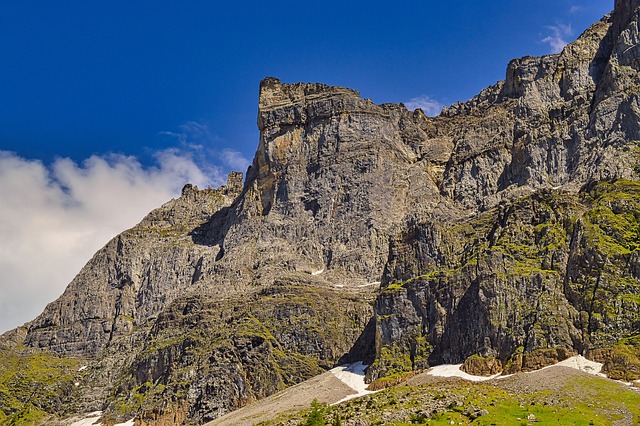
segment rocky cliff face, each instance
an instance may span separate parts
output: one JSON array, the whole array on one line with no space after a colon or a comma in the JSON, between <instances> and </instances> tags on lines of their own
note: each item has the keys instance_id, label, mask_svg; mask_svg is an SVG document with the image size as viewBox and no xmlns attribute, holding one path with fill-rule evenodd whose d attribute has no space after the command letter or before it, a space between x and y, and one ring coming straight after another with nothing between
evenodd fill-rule
<instances>
[{"instance_id":1,"label":"rocky cliff face","mask_svg":"<svg viewBox=\"0 0 640 426\"><path fill-rule=\"evenodd\" d=\"M258 216L245 225L235 216L243 211L236 201L243 192L242 174L231 173L226 187L202 190L187 184L181 196L149 214L140 224L109 242L82 270L59 299L51 304L28 327L3 336L5 341L27 346L26 352L42 349L60 356L82 358L89 367L82 374L82 395L72 394L79 410L106 410L105 420L121 420L137 413L146 421L157 424L182 422L201 423L317 374L341 360L348 360L356 342L362 348L370 346L361 334L371 321L373 300L378 284L365 283L365 276L348 287L331 286L310 263L290 264L283 257L299 259L292 254L293 241L280 242L269 234L258 232L266 220ZM274 259L261 256L263 252L273 253Z\"/></svg>"},{"instance_id":2,"label":"rocky cliff face","mask_svg":"<svg viewBox=\"0 0 640 426\"><path fill-rule=\"evenodd\" d=\"M371 379L446 362L464 362L472 372L515 371L540 367L577 352L605 361L614 374L637 371L640 327L640 226L639 145L640 136L638 24L639 1L616 1L616 9L557 55L516 59L507 66L506 78L469 101L452 106L434 119L396 104L376 105L351 89L315 84L284 84L270 77L260 83L259 114L260 144L243 184L241 174L231 174L227 185L215 190L185 186L182 196L154 211L137 226L113 239L84 267L62 296L26 327L3 336L2 345L25 354L43 352L88 360L73 402L81 410L105 409L107 421L135 416L146 424L202 423L350 359L374 362L368 373Z\"/></svg>"},{"instance_id":3,"label":"rocky cliff face","mask_svg":"<svg viewBox=\"0 0 640 426\"><path fill-rule=\"evenodd\" d=\"M531 369L554 363L573 353L596 354L595 348L611 347L639 333L637 257L637 201L638 129L637 56L630 53L637 49L638 5L634 2L618 2L612 15L595 24L559 55L513 60L509 65L506 79L467 103L453 106L435 120L464 120L453 134L454 147L440 187L443 195L456 200L456 206L477 211L461 221L439 216L408 223L392 240L382 291L376 303L377 333L376 364L368 371L371 378L442 363L485 360L486 371Z\"/></svg>"},{"instance_id":4,"label":"rocky cliff face","mask_svg":"<svg viewBox=\"0 0 640 426\"><path fill-rule=\"evenodd\" d=\"M30 324L26 344L31 347L46 348L61 355L93 357L99 354L118 336L130 335L135 327L156 316L166 305L191 287L195 287L218 254L218 248L192 243L197 234L196 227L209 219L212 215L228 206L239 193L238 175L230 175L229 185L216 190L208 189L201 191L190 185L185 186L181 197L168 203L151 213L136 227L116 237L95 255L70 284L61 298L47 306L44 312Z\"/></svg>"},{"instance_id":5,"label":"rocky cliff face","mask_svg":"<svg viewBox=\"0 0 640 426\"><path fill-rule=\"evenodd\" d=\"M378 349L376 362L369 372L371 378L444 363L462 363L470 357L486 358L488 369L511 372L540 368L577 353L589 355L596 348L613 347L622 340L638 334L640 319L638 315L640 283L638 275L638 199L640 187L636 181L617 180L613 183L602 182L585 188L577 194L559 190L541 191L456 223L443 224L436 221L417 224L393 241L384 287L376 303Z\"/></svg>"}]
</instances>

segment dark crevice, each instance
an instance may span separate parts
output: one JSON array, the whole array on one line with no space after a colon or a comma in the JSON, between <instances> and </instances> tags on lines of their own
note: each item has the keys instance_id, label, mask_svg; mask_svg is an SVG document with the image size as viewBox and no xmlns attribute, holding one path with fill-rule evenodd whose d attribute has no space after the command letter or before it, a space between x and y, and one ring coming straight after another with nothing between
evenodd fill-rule
<instances>
[{"instance_id":1,"label":"dark crevice","mask_svg":"<svg viewBox=\"0 0 640 426\"><path fill-rule=\"evenodd\" d=\"M372 316L362 332L348 353L344 355L338 360L337 365L361 361L366 365L371 365L375 359L375 348L376 321L375 316Z\"/></svg>"},{"instance_id":2,"label":"dark crevice","mask_svg":"<svg viewBox=\"0 0 640 426\"><path fill-rule=\"evenodd\" d=\"M597 293L600 287L601 280L602 276L602 272L607 262L606 258L603 266L599 271L592 293L591 298L588 314L587 332L589 340L592 332L593 332L592 327L592 320L594 305Z\"/></svg>"}]
</instances>

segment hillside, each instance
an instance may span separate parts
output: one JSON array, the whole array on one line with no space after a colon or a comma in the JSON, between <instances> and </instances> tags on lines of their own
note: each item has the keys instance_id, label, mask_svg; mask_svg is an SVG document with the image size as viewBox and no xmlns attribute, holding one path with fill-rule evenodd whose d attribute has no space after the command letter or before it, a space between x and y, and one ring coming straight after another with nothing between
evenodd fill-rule
<instances>
[{"instance_id":1,"label":"hillside","mask_svg":"<svg viewBox=\"0 0 640 426\"><path fill-rule=\"evenodd\" d=\"M366 425L394 425L399 426L420 424L439 425L524 425L547 424L576 425L634 425L640 423L640 393L622 384L563 366L554 366L530 373L519 373L509 377L480 382L471 382L456 378L435 377L427 373L422 373L397 385L371 395L339 405L328 405L313 401L305 409L269 415L267 419L259 423L237 419L235 425L289 426L306 424L309 418L323 419L328 424L340 424L345 426Z\"/></svg>"}]
</instances>

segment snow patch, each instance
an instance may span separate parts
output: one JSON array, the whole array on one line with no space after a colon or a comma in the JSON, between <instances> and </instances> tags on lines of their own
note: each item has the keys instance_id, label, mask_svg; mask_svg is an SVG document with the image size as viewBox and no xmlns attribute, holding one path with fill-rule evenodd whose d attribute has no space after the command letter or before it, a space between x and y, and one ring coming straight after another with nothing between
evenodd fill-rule
<instances>
[{"instance_id":1,"label":"snow patch","mask_svg":"<svg viewBox=\"0 0 640 426\"><path fill-rule=\"evenodd\" d=\"M461 370L462 364L458 364L456 365L443 365L432 367L426 374L431 375L437 377L458 377L469 381L478 382L490 380L501 376L498 374L486 377L484 376L477 376L469 374Z\"/></svg>"},{"instance_id":2,"label":"snow patch","mask_svg":"<svg viewBox=\"0 0 640 426\"><path fill-rule=\"evenodd\" d=\"M577 355L566 359L554 365L555 366L561 366L573 368L590 374L597 375L602 377L606 377L606 375L601 373L602 368L604 364L593 361L587 359L581 355ZM545 367L542 369L549 368L550 367Z\"/></svg>"},{"instance_id":3,"label":"snow patch","mask_svg":"<svg viewBox=\"0 0 640 426\"><path fill-rule=\"evenodd\" d=\"M97 411L90 413L86 414L84 418L80 420L74 422L67 426L102 426L104 425L98 421L102 415L102 411ZM134 419L121 423L116 424L113 426L134 426Z\"/></svg>"},{"instance_id":4,"label":"snow patch","mask_svg":"<svg viewBox=\"0 0 640 426\"><path fill-rule=\"evenodd\" d=\"M461 370L462 363L457 365L442 365L431 368L426 374L439 377L458 377L466 380L479 382L493 379L495 378L502 379L512 376L510 375L503 375L497 374L489 377L471 375ZM572 368L591 374L606 377L601 371L603 364L588 360L581 355L577 355L569 358L556 364L542 368L542 370L556 366L562 366ZM536 370L528 373L530 373L541 370Z\"/></svg>"},{"instance_id":5,"label":"snow patch","mask_svg":"<svg viewBox=\"0 0 640 426\"><path fill-rule=\"evenodd\" d=\"M311 272L311 274L312 276L316 276L322 274L325 270L324 268L316 271Z\"/></svg>"},{"instance_id":6,"label":"snow patch","mask_svg":"<svg viewBox=\"0 0 640 426\"><path fill-rule=\"evenodd\" d=\"M370 286L380 285L382 283L379 281L369 283L356 286L360 288Z\"/></svg>"},{"instance_id":7,"label":"snow patch","mask_svg":"<svg viewBox=\"0 0 640 426\"><path fill-rule=\"evenodd\" d=\"M82 366L77 370L80 372L85 370L89 367L86 365Z\"/></svg>"},{"instance_id":8,"label":"snow patch","mask_svg":"<svg viewBox=\"0 0 640 426\"><path fill-rule=\"evenodd\" d=\"M355 363L349 364L337 367L329 371L333 374L333 375L344 383L356 392L356 394L349 395L333 404L334 405L368 394L374 393L376 392L367 390L368 385L365 381L365 371L368 366L359 361Z\"/></svg>"},{"instance_id":9,"label":"snow patch","mask_svg":"<svg viewBox=\"0 0 640 426\"><path fill-rule=\"evenodd\" d=\"M101 426L101 423L99 423L99 420L102 414L101 410L95 412L89 413L84 416L86 417L82 419L74 422L69 425L70 426L90 426L97 425Z\"/></svg>"}]
</instances>

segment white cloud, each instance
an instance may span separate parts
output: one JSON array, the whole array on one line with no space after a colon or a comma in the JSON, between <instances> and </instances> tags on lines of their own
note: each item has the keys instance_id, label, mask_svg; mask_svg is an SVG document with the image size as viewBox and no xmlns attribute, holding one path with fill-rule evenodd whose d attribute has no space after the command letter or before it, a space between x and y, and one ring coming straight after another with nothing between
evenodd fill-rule
<instances>
[{"instance_id":1,"label":"white cloud","mask_svg":"<svg viewBox=\"0 0 640 426\"><path fill-rule=\"evenodd\" d=\"M0 151L0 268L0 333L34 318L40 313L46 304L58 297L73 277L98 249L114 236L139 222L146 213L179 194L183 185L188 182L202 187L219 185L225 182L221 167L200 167L192 153L183 149L169 149L156 154L156 166L143 166L135 157L119 155L92 156L79 164L69 159L59 159L49 166L39 161L25 159L9 152Z\"/></svg>"},{"instance_id":2,"label":"white cloud","mask_svg":"<svg viewBox=\"0 0 640 426\"><path fill-rule=\"evenodd\" d=\"M568 43L567 39L573 36L574 32L571 25L567 25L559 23L558 25L544 27L552 33L540 41L547 44L551 47L551 53L560 53L562 50Z\"/></svg>"},{"instance_id":3,"label":"white cloud","mask_svg":"<svg viewBox=\"0 0 640 426\"><path fill-rule=\"evenodd\" d=\"M179 126L179 131L176 132L172 131L164 131L159 134L177 139L180 145L189 147L196 150L203 149L203 145L198 142L213 142L218 139L209 131L208 125L193 121L189 121Z\"/></svg>"},{"instance_id":4,"label":"white cloud","mask_svg":"<svg viewBox=\"0 0 640 426\"><path fill-rule=\"evenodd\" d=\"M245 172L251 161L244 157L242 153L228 148L220 151L210 148L221 144L221 140L211 132L209 128L206 124L191 121L182 124L177 132L167 131L161 132L160 135L171 138L177 141L182 149L186 150L196 159L197 163L203 165L210 164L221 161L223 165L235 171Z\"/></svg>"},{"instance_id":5,"label":"white cloud","mask_svg":"<svg viewBox=\"0 0 640 426\"><path fill-rule=\"evenodd\" d=\"M570 7L569 12L571 14L575 14L584 10L584 7L580 6L577 6L575 5Z\"/></svg>"},{"instance_id":6,"label":"white cloud","mask_svg":"<svg viewBox=\"0 0 640 426\"><path fill-rule=\"evenodd\" d=\"M408 110L413 111L418 108L422 109L426 115L431 117L439 115L441 113L443 106L442 104L426 95L424 95L419 97L413 98L409 101L403 103Z\"/></svg>"},{"instance_id":7,"label":"white cloud","mask_svg":"<svg viewBox=\"0 0 640 426\"><path fill-rule=\"evenodd\" d=\"M251 163L248 159L243 156L240 152L229 149L224 149L220 155L222 161L230 168L235 171L240 171L244 173L247 169Z\"/></svg>"}]
</instances>

